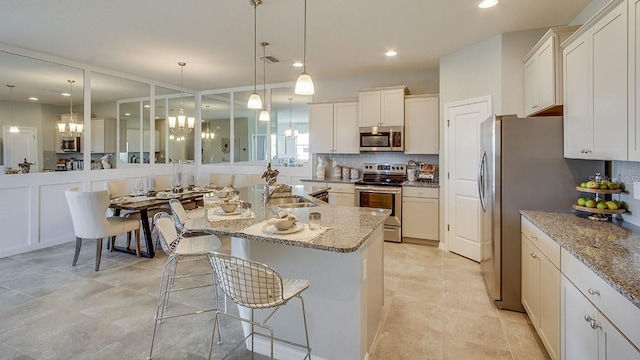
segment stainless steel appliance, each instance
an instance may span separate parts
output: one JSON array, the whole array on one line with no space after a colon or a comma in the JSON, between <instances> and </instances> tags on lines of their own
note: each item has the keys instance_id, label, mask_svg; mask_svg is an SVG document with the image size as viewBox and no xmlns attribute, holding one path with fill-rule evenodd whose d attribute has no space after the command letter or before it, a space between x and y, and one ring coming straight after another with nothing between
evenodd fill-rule
<instances>
[{"instance_id":1,"label":"stainless steel appliance","mask_svg":"<svg viewBox=\"0 0 640 360\"><path fill-rule=\"evenodd\" d=\"M60 147L63 152L81 152L81 144L80 137L70 136L66 137L62 137Z\"/></svg>"},{"instance_id":2,"label":"stainless steel appliance","mask_svg":"<svg viewBox=\"0 0 640 360\"><path fill-rule=\"evenodd\" d=\"M382 126L378 127L359 127L359 147L360 151L404 151L404 129L402 126L392 127L385 127Z\"/></svg>"},{"instance_id":3,"label":"stainless steel appliance","mask_svg":"<svg viewBox=\"0 0 640 360\"><path fill-rule=\"evenodd\" d=\"M605 166L599 161L568 160L563 158L563 117L518 118L514 115L490 117L481 124L481 157L478 168L478 188L481 207L481 267L488 292L498 308L524 311L521 302L521 246L520 209L568 212L578 195L574 190L579 178L583 180Z\"/></svg>"},{"instance_id":4,"label":"stainless steel appliance","mask_svg":"<svg viewBox=\"0 0 640 360\"><path fill-rule=\"evenodd\" d=\"M405 175L406 165L402 164L376 164L366 163L363 168L363 175L362 180L355 182L356 201L360 207L380 208L389 209L392 211L389 217L385 220L384 227L384 241L402 242L402 236L401 228L402 220L402 184L406 179Z\"/></svg>"},{"instance_id":5,"label":"stainless steel appliance","mask_svg":"<svg viewBox=\"0 0 640 360\"><path fill-rule=\"evenodd\" d=\"M431 164L421 163L419 165L419 170L417 178L418 181L426 181L430 182L434 180L437 167L435 164Z\"/></svg>"}]
</instances>

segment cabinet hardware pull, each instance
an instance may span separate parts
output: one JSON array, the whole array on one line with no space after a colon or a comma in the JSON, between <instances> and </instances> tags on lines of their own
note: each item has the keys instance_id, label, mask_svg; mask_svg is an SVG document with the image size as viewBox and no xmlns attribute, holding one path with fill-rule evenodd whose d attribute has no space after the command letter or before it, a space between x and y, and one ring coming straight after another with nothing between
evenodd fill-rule
<instances>
[{"instance_id":1,"label":"cabinet hardware pull","mask_svg":"<svg viewBox=\"0 0 640 360\"><path fill-rule=\"evenodd\" d=\"M534 252L530 252L530 256L535 259L536 258L538 258L538 255L535 253Z\"/></svg>"},{"instance_id":2,"label":"cabinet hardware pull","mask_svg":"<svg viewBox=\"0 0 640 360\"><path fill-rule=\"evenodd\" d=\"M533 239L537 239L538 238L534 235L531 235L532 240Z\"/></svg>"},{"instance_id":3,"label":"cabinet hardware pull","mask_svg":"<svg viewBox=\"0 0 640 360\"><path fill-rule=\"evenodd\" d=\"M588 292L591 295L598 295L599 297L600 293L599 290L595 290L590 288L589 287Z\"/></svg>"},{"instance_id":4,"label":"cabinet hardware pull","mask_svg":"<svg viewBox=\"0 0 640 360\"><path fill-rule=\"evenodd\" d=\"M600 326L602 325L597 324L595 320L591 320L589 324L592 329L596 330L602 327Z\"/></svg>"},{"instance_id":5,"label":"cabinet hardware pull","mask_svg":"<svg viewBox=\"0 0 640 360\"><path fill-rule=\"evenodd\" d=\"M587 322L590 322L594 320L591 316L587 314L587 315L584 316L584 320Z\"/></svg>"}]
</instances>

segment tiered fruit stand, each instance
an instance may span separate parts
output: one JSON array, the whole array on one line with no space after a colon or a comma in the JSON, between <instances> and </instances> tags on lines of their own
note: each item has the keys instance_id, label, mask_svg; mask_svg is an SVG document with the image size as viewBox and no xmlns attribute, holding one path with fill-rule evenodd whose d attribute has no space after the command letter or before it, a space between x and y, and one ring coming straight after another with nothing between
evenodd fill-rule
<instances>
[{"instance_id":1,"label":"tiered fruit stand","mask_svg":"<svg viewBox=\"0 0 640 360\"><path fill-rule=\"evenodd\" d=\"M589 219L600 221L607 221L611 215L623 214L627 209L621 208L615 210L607 209L600 209L581 206L574 204L571 206L576 210L588 213L592 213L590 214ZM601 200L600 195L605 195L622 194L622 189L609 190L599 189L592 189L576 186L576 190L583 193L592 193L596 195L594 199L597 204Z\"/></svg>"}]
</instances>

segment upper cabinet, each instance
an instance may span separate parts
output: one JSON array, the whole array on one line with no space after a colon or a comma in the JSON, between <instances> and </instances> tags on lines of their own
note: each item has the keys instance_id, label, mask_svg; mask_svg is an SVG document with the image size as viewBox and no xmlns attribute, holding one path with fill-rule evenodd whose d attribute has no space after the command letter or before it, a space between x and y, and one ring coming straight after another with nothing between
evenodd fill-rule
<instances>
[{"instance_id":1,"label":"upper cabinet","mask_svg":"<svg viewBox=\"0 0 640 360\"><path fill-rule=\"evenodd\" d=\"M403 86L363 90L359 91L358 123L360 127L383 126L404 126L405 114L404 104L405 95L408 95L408 89Z\"/></svg>"},{"instance_id":2,"label":"upper cabinet","mask_svg":"<svg viewBox=\"0 0 640 360\"><path fill-rule=\"evenodd\" d=\"M609 4L563 44L564 86L564 123L565 157L570 158L609 160L627 160L628 92L627 13L627 3L623 1L614 1Z\"/></svg>"},{"instance_id":3,"label":"upper cabinet","mask_svg":"<svg viewBox=\"0 0 640 360\"><path fill-rule=\"evenodd\" d=\"M638 109L640 102L640 46L637 45L640 40L640 22L637 20L640 19L640 0L629 0L628 14L629 24L629 37L628 42L629 46L628 50L629 56L629 80L628 84L629 94L629 103L628 142L628 160L633 161L640 161L640 112Z\"/></svg>"},{"instance_id":4,"label":"upper cabinet","mask_svg":"<svg viewBox=\"0 0 640 360\"><path fill-rule=\"evenodd\" d=\"M326 153L359 154L358 131L358 107L356 101L350 100L348 101L313 103L309 104L310 149L311 153Z\"/></svg>"},{"instance_id":5,"label":"upper cabinet","mask_svg":"<svg viewBox=\"0 0 640 360\"><path fill-rule=\"evenodd\" d=\"M560 44L576 31L581 26L567 26L561 27L551 28L532 49L524 59L525 95L525 116L542 115L562 115L562 53L560 49Z\"/></svg>"},{"instance_id":6,"label":"upper cabinet","mask_svg":"<svg viewBox=\"0 0 640 360\"><path fill-rule=\"evenodd\" d=\"M414 95L412 96L407 96L404 101L405 119L405 154L439 154L439 99L438 95Z\"/></svg>"},{"instance_id":7,"label":"upper cabinet","mask_svg":"<svg viewBox=\"0 0 640 360\"><path fill-rule=\"evenodd\" d=\"M92 119L91 134L91 153L116 153L116 119Z\"/></svg>"}]
</instances>

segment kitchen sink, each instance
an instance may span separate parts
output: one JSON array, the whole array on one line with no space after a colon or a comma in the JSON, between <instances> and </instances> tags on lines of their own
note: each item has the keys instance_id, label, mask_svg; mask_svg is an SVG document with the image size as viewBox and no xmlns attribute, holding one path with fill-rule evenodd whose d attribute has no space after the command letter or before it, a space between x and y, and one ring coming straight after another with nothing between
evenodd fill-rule
<instances>
[{"instance_id":1,"label":"kitchen sink","mask_svg":"<svg viewBox=\"0 0 640 360\"><path fill-rule=\"evenodd\" d=\"M282 209L293 209L297 208L314 207L319 206L315 204L308 202L302 202L300 203L290 203L275 205L278 207Z\"/></svg>"},{"instance_id":2,"label":"kitchen sink","mask_svg":"<svg viewBox=\"0 0 640 360\"><path fill-rule=\"evenodd\" d=\"M274 205L280 208L284 209L288 209L310 207L314 207L318 205L311 202L307 199L303 197L299 196L286 196L284 197L273 197L269 200L269 204Z\"/></svg>"}]
</instances>

